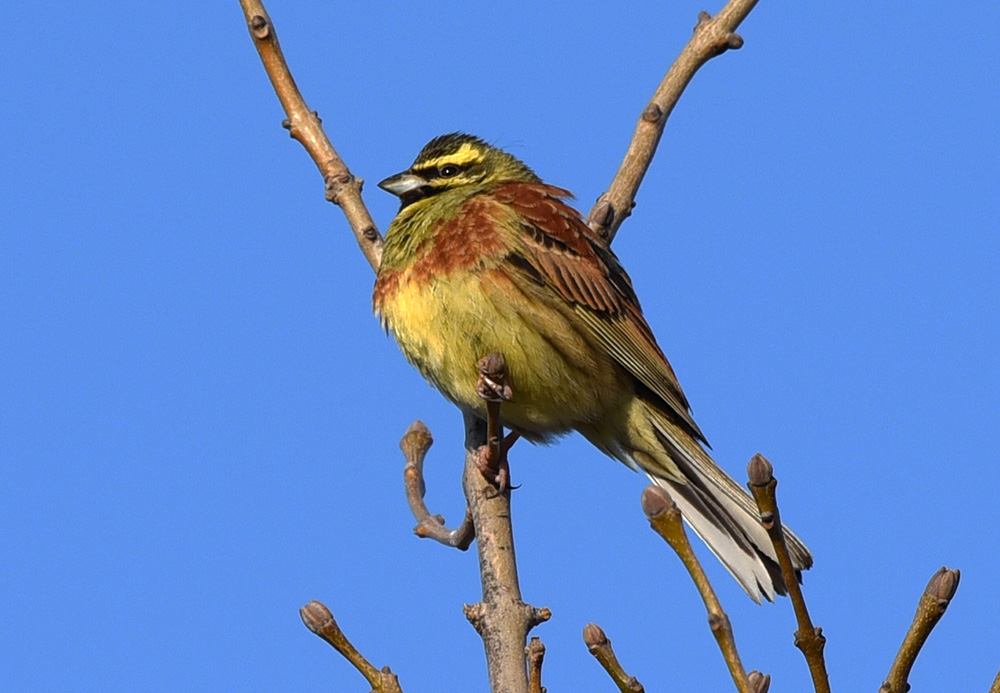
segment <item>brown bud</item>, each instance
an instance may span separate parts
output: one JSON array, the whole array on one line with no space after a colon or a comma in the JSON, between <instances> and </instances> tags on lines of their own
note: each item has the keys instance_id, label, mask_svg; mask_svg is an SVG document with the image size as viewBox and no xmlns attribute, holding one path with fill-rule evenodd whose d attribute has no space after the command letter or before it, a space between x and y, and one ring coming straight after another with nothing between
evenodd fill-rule
<instances>
[{"instance_id":1,"label":"brown bud","mask_svg":"<svg viewBox=\"0 0 1000 693\"><path fill-rule=\"evenodd\" d=\"M770 683L770 675L764 674L756 670L752 670L748 675L748 681L752 690L756 693L767 693Z\"/></svg>"},{"instance_id":2,"label":"brown bud","mask_svg":"<svg viewBox=\"0 0 1000 693\"><path fill-rule=\"evenodd\" d=\"M960 577L960 570L950 570L942 566L934 575L929 582L925 590L926 595L937 599L946 602L945 607L955 595L958 585Z\"/></svg>"},{"instance_id":3,"label":"brown bud","mask_svg":"<svg viewBox=\"0 0 1000 693\"><path fill-rule=\"evenodd\" d=\"M329 609L323 603L313 600L300 609L300 617L307 628L314 633L319 634L326 629L332 627L339 630L335 620Z\"/></svg>"},{"instance_id":4,"label":"brown bud","mask_svg":"<svg viewBox=\"0 0 1000 693\"><path fill-rule=\"evenodd\" d=\"M667 492L658 486L651 485L646 487L642 493L641 500L642 509L650 520L676 507L674 502Z\"/></svg>"},{"instance_id":5,"label":"brown bud","mask_svg":"<svg viewBox=\"0 0 1000 693\"><path fill-rule=\"evenodd\" d=\"M593 623L588 623L583 630L583 638L585 643L590 649L608 644L608 640L603 630L597 625Z\"/></svg>"},{"instance_id":6,"label":"brown bud","mask_svg":"<svg viewBox=\"0 0 1000 693\"><path fill-rule=\"evenodd\" d=\"M750 485L757 486L765 486L769 484L773 478L773 466L763 455L757 452L748 464L747 471Z\"/></svg>"}]
</instances>

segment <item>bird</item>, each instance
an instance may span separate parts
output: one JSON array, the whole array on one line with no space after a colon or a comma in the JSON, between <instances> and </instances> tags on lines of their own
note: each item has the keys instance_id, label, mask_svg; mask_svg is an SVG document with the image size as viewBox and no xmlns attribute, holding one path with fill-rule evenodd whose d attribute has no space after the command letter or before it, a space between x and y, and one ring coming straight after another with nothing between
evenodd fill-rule
<instances>
[{"instance_id":1,"label":"bird","mask_svg":"<svg viewBox=\"0 0 1000 693\"><path fill-rule=\"evenodd\" d=\"M631 280L610 247L568 202L571 192L545 183L520 159L472 135L455 132L428 141L409 168L380 182L379 187L399 197L400 208L387 230L373 292L373 311L411 364L447 398L465 412L486 419L486 403L476 388L481 379L476 362L495 351L504 356L514 399L500 406L501 424L533 443L546 443L575 430L605 454L646 475L671 496L685 520L756 603L787 592L773 548L751 496L716 464L706 449L708 442L692 417L689 402L644 316ZM802 541L786 528L785 537L796 574L812 566L812 556Z\"/></svg>"}]
</instances>

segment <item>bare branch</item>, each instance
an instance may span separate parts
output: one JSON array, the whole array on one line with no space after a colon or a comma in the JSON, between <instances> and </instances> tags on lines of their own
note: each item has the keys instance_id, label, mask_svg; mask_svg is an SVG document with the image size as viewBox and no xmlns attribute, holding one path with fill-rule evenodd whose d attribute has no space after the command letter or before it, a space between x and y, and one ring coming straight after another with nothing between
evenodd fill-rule
<instances>
[{"instance_id":1,"label":"bare branch","mask_svg":"<svg viewBox=\"0 0 1000 693\"><path fill-rule=\"evenodd\" d=\"M545 652L545 646L537 636L533 636L526 650L529 669L529 686L528 693L544 693L545 689L541 686L541 670Z\"/></svg>"},{"instance_id":2,"label":"bare branch","mask_svg":"<svg viewBox=\"0 0 1000 693\"><path fill-rule=\"evenodd\" d=\"M956 592L960 577L960 571L942 567L931 578L920 600L912 623L906 635L886 680L880 688L880 693L906 693L910 687L907 681L914 662L934 627L944 614ZM991 691L1000 685L996 680Z\"/></svg>"},{"instance_id":3,"label":"bare branch","mask_svg":"<svg viewBox=\"0 0 1000 693\"><path fill-rule=\"evenodd\" d=\"M312 601L300 609L300 615L307 628L330 644L362 674L371 686L374 693L402 693L397 678L388 667L378 670L361 655L342 632L328 608L320 602Z\"/></svg>"},{"instance_id":4,"label":"bare branch","mask_svg":"<svg viewBox=\"0 0 1000 693\"><path fill-rule=\"evenodd\" d=\"M704 11L700 15L692 37L671 66L640 116L626 154L608 190L598 198L588 217L589 226L610 243L622 223L631 213L639 187L655 153L667 120L684 90L699 68L712 58L730 49L739 49L743 44L743 39L734 32L756 4L758 0L730 0L714 18Z\"/></svg>"},{"instance_id":5,"label":"bare branch","mask_svg":"<svg viewBox=\"0 0 1000 693\"><path fill-rule=\"evenodd\" d=\"M382 238L361 198L362 181L352 175L324 132L317 114L309 109L292 76L280 48L275 30L261 0L240 0L254 44L257 49L269 78L287 116L283 123L292 137L303 145L321 172L326 186L326 198L341 207L361 249L372 268L377 270L381 259Z\"/></svg>"},{"instance_id":6,"label":"bare branch","mask_svg":"<svg viewBox=\"0 0 1000 693\"><path fill-rule=\"evenodd\" d=\"M754 693L739 657L730 622L692 549L683 526L681 513L666 491L655 485L649 485L642 493L642 507L653 528L676 552L693 580L708 610L710 627L725 660L738 691L742 693Z\"/></svg>"},{"instance_id":7,"label":"bare branch","mask_svg":"<svg viewBox=\"0 0 1000 693\"><path fill-rule=\"evenodd\" d=\"M774 548L796 617L799 629L795 631L795 644L803 653L810 671L816 693L830 693L830 686L823 652L826 641L821 629L812 625L796 572L792 564L785 542L776 499L777 480L773 477L773 467L763 455L757 453L748 464L749 488L753 495L760 513L761 523L766 530Z\"/></svg>"},{"instance_id":8,"label":"bare branch","mask_svg":"<svg viewBox=\"0 0 1000 693\"><path fill-rule=\"evenodd\" d=\"M644 693L645 689L635 677L627 674L617 659L610 642L601 628L594 623L590 623L583 629L583 639L589 650L613 680L621 693Z\"/></svg>"},{"instance_id":9,"label":"bare branch","mask_svg":"<svg viewBox=\"0 0 1000 693\"><path fill-rule=\"evenodd\" d=\"M430 538L441 543L464 551L470 546L475 536L471 514L467 507L465 517L459 527L454 530L447 529L443 516L431 514L423 500L426 489L423 474L423 464L427 453L433 442L431 433L419 419L411 425L399 444L406 459L404 471L404 482L408 503L418 523L413 532L422 538Z\"/></svg>"},{"instance_id":10,"label":"bare branch","mask_svg":"<svg viewBox=\"0 0 1000 693\"><path fill-rule=\"evenodd\" d=\"M546 608L538 609L523 602L518 581L514 547L509 487L501 493L483 474L479 462L480 450L487 440L487 423L466 413L466 460L463 478L463 485L475 527L483 594L482 602L464 607L465 615L483 639L491 690L518 693L528 690L525 662L525 642L529 630L550 618L551 612Z\"/></svg>"},{"instance_id":11,"label":"bare branch","mask_svg":"<svg viewBox=\"0 0 1000 693\"><path fill-rule=\"evenodd\" d=\"M998 673L991 686L988 693L1000 693L1000 670Z\"/></svg>"}]
</instances>

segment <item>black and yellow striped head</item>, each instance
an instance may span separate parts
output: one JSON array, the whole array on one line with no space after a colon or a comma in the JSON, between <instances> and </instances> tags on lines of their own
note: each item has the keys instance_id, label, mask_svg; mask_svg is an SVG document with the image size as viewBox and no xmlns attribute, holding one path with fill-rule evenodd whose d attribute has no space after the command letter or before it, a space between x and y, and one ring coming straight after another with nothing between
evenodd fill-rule
<instances>
[{"instance_id":1,"label":"black and yellow striped head","mask_svg":"<svg viewBox=\"0 0 1000 693\"><path fill-rule=\"evenodd\" d=\"M471 135L460 133L453 133L437 137L424 146L414 162L407 170L381 181L378 186L400 197L403 208L416 201L442 192L471 186L484 187L503 182L541 182L531 169L515 157Z\"/></svg>"}]
</instances>

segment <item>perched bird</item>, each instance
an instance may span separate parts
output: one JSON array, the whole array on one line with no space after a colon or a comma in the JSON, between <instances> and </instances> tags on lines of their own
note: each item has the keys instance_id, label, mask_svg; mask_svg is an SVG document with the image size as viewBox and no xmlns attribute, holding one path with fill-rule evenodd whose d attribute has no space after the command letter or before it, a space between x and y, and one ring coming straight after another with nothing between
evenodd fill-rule
<instances>
[{"instance_id":1,"label":"perched bird","mask_svg":"<svg viewBox=\"0 0 1000 693\"><path fill-rule=\"evenodd\" d=\"M533 442L544 442L575 429L606 454L645 474L669 493L690 525L756 602L786 592L773 550L750 495L714 463L702 445L707 442L690 414L688 401L644 317L629 278L608 245L589 229L578 212L566 203L569 191L546 184L519 159L470 135L457 133L436 137L423 148L410 168L378 184L399 197L402 206L387 231L373 296L374 310L408 359L444 395L462 409L485 418L485 402L477 392L478 360L492 352L503 353L515 399L500 406L502 424ZM785 535L796 570L808 569L813 559L804 544L787 529Z\"/></svg>"}]
</instances>

